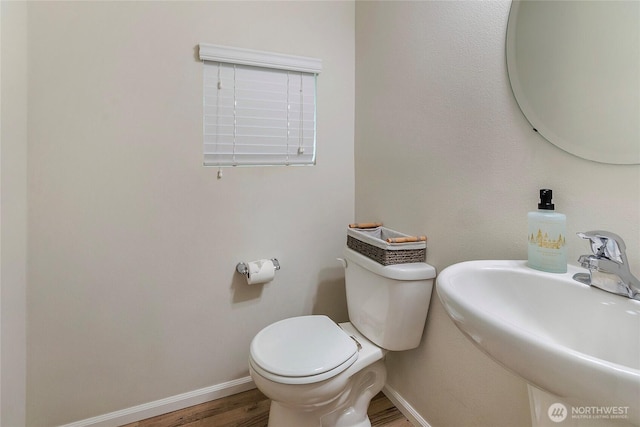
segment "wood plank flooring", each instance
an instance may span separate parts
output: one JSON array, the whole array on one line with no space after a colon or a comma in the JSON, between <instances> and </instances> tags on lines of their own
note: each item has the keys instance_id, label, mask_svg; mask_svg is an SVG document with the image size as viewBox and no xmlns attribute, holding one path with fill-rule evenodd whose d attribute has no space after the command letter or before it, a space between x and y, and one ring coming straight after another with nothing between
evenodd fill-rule
<instances>
[{"instance_id":1,"label":"wood plank flooring","mask_svg":"<svg viewBox=\"0 0 640 427\"><path fill-rule=\"evenodd\" d=\"M270 400L257 389L253 389L242 393L198 405L126 425L121 427L176 427L180 426L189 427L267 427ZM392 403L384 394L380 393L371 400L368 413L373 427L414 427Z\"/></svg>"}]
</instances>

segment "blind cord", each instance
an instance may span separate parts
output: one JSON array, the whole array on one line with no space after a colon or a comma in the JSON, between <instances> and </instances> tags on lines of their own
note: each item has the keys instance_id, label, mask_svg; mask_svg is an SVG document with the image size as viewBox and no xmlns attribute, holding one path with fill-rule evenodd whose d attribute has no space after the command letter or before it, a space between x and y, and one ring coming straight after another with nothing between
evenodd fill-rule
<instances>
[{"instance_id":1,"label":"blind cord","mask_svg":"<svg viewBox=\"0 0 640 427\"><path fill-rule=\"evenodd\" d=\"M216 98L216 130L219 125L219 121L220 113L219 115L220 103L220 90L222 89L221 72L222 64L218 61L217 74L217 88L218 94ZM218 132L216 132L216 144L215 142L216 149L219 149L219 140L220 136ZM221 177L221 170L218 174L218 179L222 178ZM219 169L221 166L220 162L218 162Z\"/></svg>"},{"instance_id":2,"label":"blind cord","mask_svg":"<svg viewBox=\"0 0 640 427\"><path fill-rule=\"evenodd\" d=\"M236 148L237 126L237 104L236 81L236 64L233 64L233 124L233 131L232 158L233 166L237 166L236 157Z\"/></svg>"},{"instance_id":3,"label":"blind cord","mask_svg":"<svg viewBox=\"0 0 640 427\"><path fill-rule=\"evenodd\" d=\"M304 148L303 144L304 142L304 107L303 100L304 102L303 85L303 76L300 72L300 79L299 100L300 104L299 125L299 139L298 154L300 155L304 154Z\"/></svg>"},{"instance_id":4,"label":"blind cord","mask_svg":"<svg viewBox=\"0 0 640 427\"><path fill-rule=\"evenodd\" d=\"M290 73L291 72L287 71L287 113L286 111L287 117L287 128L286 151L286 157L285 164L289 166L289 151L290 131L291 133L290 124L290 112L291 108L290 89Z\"/></svg>"}]
</instances>

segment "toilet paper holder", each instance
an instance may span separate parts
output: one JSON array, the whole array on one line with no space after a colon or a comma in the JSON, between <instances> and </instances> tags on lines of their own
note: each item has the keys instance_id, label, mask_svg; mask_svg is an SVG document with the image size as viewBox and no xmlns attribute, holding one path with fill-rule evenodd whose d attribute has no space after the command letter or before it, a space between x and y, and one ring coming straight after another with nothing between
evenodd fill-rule
<instances>
[{"instance_id":1,"label":"toilet paper holder","mask_svg":"<svg viewBox=\"0 0 640 427\"><path fill-rule=\"evenodd\" d=\"M249 268L246 262L239 262L236 266L236 271L241 274L247 276L248 276L249 272ZM280 270L280 266L279 261L275 258L271 259L273 263L275 271Z\"/></svg>"}]
</instances>

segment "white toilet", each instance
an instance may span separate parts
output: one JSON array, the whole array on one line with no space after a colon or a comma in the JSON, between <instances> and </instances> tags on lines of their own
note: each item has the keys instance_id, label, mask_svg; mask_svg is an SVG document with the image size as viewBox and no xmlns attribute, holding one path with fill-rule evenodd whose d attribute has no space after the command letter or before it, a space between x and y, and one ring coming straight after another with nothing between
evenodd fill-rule
<instances>
[{"instance_id":1,"label":"white toilet","mask_svg":"<svg viewBox=\"0 0 640 427\"><path fill-rule=\"evenodd\" d=\"M418 346L422 336L432 292L435 268L425 263L412 263L384 266L346 247L344 260L347 303L350 321L338 325L325 316L315 315L290 318L269 325L255 336L250 347L250 373L257 387L272 400L268 427L370 427L367 411L371 398L383 389L386 378L384 358L387 351L407 350Z\"/></svg>"}]
</instances>

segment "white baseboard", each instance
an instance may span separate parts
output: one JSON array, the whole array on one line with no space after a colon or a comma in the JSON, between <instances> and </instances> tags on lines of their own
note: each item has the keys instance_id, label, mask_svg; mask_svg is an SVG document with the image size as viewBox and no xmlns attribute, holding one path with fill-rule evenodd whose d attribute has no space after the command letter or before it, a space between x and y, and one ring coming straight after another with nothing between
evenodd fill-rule
<instances>
[{"instance_id":1,"label":"white baseboard","mask_svg":"<svg viewBox=\"0 0 640 427\"><path fill-rule=\"evenodd\" d=\"M239 379L211 386L185 393L110 413L75 422L61 426L59 427L115 427L178 410L245 391L256 388L250 376Z\"/></svg>"},{"instance_id":2,"label":"white baseboard","mask_svg":"<svg viewBox=\"0 0 640 427\"><path fill-rule=\"evenodd\" d=\"M115 427L189 407L195 405L235 394L255 388L254 384L250 376L192 391L136 406L67 424L59 427ZM386 384L382 391L389 399L415 427L430 427L427 421L394 389Z\"/></svg>"},{"instance_id":3,"label":"white baseboard","mask_svg":"<svg viewBox=\"0 0 640 427\"><path fill-rule=\"evenodd\" d=\"M389 399L403 414L415 427L430 427L429 423L416 411L414 409L398 392L389 385L385 385L382 391Z\"/></svg>"}]
</instances>

